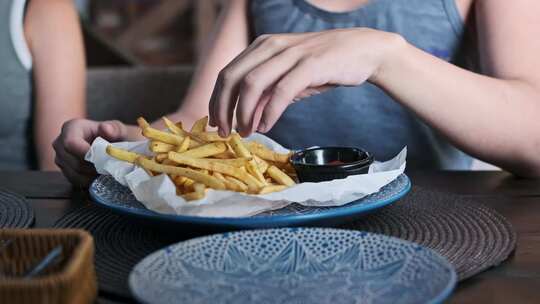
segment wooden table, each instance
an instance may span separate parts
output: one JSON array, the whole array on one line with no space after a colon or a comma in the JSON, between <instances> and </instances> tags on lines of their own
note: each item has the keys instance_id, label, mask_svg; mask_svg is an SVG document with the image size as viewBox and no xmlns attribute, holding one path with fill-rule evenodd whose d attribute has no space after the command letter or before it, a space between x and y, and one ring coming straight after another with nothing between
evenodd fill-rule
<instances>
[{"instance_id":1,"label":"wooden table","mask_svg":"<svg viewBox=\"0 0 540 304\"><path fill-rule=\"evenodd\" d=\"M518 234L518 244L515 253L502 265L484 272L459 284L457 289L450 299L449 303L540 303L540 179L536 180L517 179L507 173L499 172L408 172L413 184L430 189L450 192L473 198L478 202L489 206L497 210L511 222ZM49 172L0 172L0 186L17 192L27 197L36 214L36 228L51 227L55 221L72 209L82 204L83 196L77 189L73 189L61 174ZM109 303L105 297L101 297L98 302Z\"/></svg>"}]
</instances>

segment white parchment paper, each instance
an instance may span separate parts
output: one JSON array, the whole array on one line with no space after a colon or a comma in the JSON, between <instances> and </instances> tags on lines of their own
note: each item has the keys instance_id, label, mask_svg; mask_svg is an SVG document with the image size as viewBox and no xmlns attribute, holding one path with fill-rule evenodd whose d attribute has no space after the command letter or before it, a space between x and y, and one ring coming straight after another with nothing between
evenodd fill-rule
<instances>
[{"instance_id":1,"label":"white parchment paper","mask_svg":"<svg viewBox=\"0 0 540 304\"><path fill-rule=\"evenodd\" d=\"M129 187L137 199L149 209L160 213L212 217L240 217L251 216L266 211L279 209L293 202L299 203L306 206L340 206L359 199L376 192L399 176L405 171L407 149L405 148L390 161L372 163L368 174L352 176L342 179L316 183L301 183L280 192L261 195L252 195L228 191L209 190L205 198L197 201L186 202L182 197L176 195L176 187L166 174L151 177L142 169L131 164L114 159L106 153L106 145L111 144L102 138L98 137L94 141L85 159L94 164L98 173L111 175L121 184ZM114 146L150 156L147 140L139 142L127 142L113 143ZM252 134L246 141L257 141L277 152L284 153L290 151L262 134Z\"/></svg>"}]
</instances>

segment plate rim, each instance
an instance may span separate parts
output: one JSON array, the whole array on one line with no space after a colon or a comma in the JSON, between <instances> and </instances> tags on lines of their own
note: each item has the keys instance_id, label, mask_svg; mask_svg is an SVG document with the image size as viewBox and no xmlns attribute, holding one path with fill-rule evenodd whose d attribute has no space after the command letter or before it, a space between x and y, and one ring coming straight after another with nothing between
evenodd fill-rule
<instances>
[{"instance_id":1,"label":"plate rim","mask_svg":"<svg viewBox=\"0 0 540 304\"><path fill-rule=\"evenodd\" d=\"M159 254L169 248L184 243L193 242L201 239L213 237L220 235L228 234L257 233L270 230L281 230L285 229L289 230L319 230L342 231L346 231L358 234L366 234L373 235L395 241L405 244L418 246L424 250L430 251L433 254L450 270L450 278L445 288L434 298L427 302L428 304L442 303L447 299L448 299L458 285L457 275L456 270L452 264L448 260L448 259L432 249L414 242L383 234L364 231L337 228L317 227L280 227L282 228L256 229L239 231L216 233L188 239L171 244L157 250L147 255L134 265L128 276L128 288L134 298L141 303L148 303L137 295L132 286L132 282L135 270L143 261L152 256Z\"/></svg>"},{"instance_id":2,"label":"plate rim","mask_svg":"<svg viewBox=\"0 0 540 304\"><path fill-rule=\"evenodd\" d=\"M200 224L237 226L248 225L278 224L287 223L299 223L358 214L362 214L391 204L402 198L411 190L412 186L410 178L404 173L402 173L407 182L404 188L400 190L397 194L389 198L368 205L350 206L343 205L329 211L325 211L317 213L286 215L280 215L265 217L209 217L182 215L164 214L147 209L137 209L114 205L103 200L93 191L93 187L98 178L94 180L89 188L90 199L94 202L105 207L121 213L156 220L178 223ZM347 204L355 202L353 201Z\"/></svg>"}]
</instances>

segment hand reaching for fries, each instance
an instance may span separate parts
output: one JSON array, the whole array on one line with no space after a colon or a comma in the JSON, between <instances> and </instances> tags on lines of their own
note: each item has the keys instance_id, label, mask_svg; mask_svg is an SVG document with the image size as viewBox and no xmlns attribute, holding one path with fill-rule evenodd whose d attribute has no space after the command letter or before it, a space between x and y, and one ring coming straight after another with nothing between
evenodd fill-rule
<instances>
[{"instance_id":1,"label":"hand reaching for fries","mask_svg":"<svg viewBox=\"0 0 540 304\"><path fill-rule=\"evenodd\" d=\"M282 190L295 184L294 179L295 175L294 170L289 163L289 154L279 154L256 142L244 142L238 134L234 133L224 139L216 133L207 131L208 117L202 118L195 122L190 131L184 131L182 123L175 123L163 116L163 120L169 131L162 131L151 127L145 119L139 118L138 123L142 133L149 141L149 149L154 153L151 157L116 148L110 144L107 148L107 153L117 159L132 163L143 168L151 175L164 173L168 175L177 188L177 193L187 200L197 200L203 198L207 189L225 190L255 194L264 194Z\"/></svg>"}]
</instances>

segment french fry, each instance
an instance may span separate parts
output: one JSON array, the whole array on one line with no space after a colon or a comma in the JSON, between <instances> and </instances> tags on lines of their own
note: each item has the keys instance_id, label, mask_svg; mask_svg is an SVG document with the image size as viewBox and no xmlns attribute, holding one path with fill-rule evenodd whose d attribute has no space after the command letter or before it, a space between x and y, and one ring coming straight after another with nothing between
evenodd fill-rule
<instances>
[{"instance_id":1,"label":"french fry","mask_svg":"<svg viewBox=\"0 0 540 304\"><path fill-rule=\"evenodd\" d=\"M225 151L225 152L218 154L214 155L213 157L221 159L228 159L235 158L236 156L236 154L234 152L230 151Z\"/></svg>"},{"instance_id":2,"label":"french fry","mask_svg":"<svg viewBox=\"0 0 540 304\"><path fill-rule=\"evenodd\" d=\"M233 177L229 176L225 176L225 179L231 183L235 184L236 185L231 187L240 189L241 192L247 192L248 190L248 186L241 181ZM235 191L237 191L236 189Z\"/></svg>"},{"instance_id":3,"label":"french fry","mask_svg":"<svg viewBox=\"0 0 540 304\"><path fill-rule=\"evenodd\" d=\"M210 142L223 141L223 142L227 141L231 138L230 136L226 137L222 137L216 132L213 131L209 132L191 132L191 135L200 141L206 142Z\"/></svg>"},{"instance_id":4,"label":"french fry","mask_svg":"<svg viewBox=\"0 0 540 304\"><path fill-rule=\"evenodd\" d=\"M182 197L184 193L185 194L190 192L194 192L191 190L192 191L188 191L184 188L186 187L180 186L176 186L176 192L177 196L178 196Z\"/></svg>"},{"instance_id":5,"label":"french fry","mask_svg":"<svg viewBox=\"0 0 540 304\"><path fill-rule=\"evenodd\" d=\"M200 183L195 183L193 184L194 192L201 193L203 197L205 192L206 186L204 184Z\"/></svg>"},{"instance_id":6,"label":"french fry","mask_svg":"<svg viewBox=\"0 0 540 304\"><path fill-rule=\"evenodd\" d=\"M243 157L251 158L252 155L249 151L244 145L240 137L237 133L232 134L229 142L231 146L234 151L238 156ZM251 160L247 163L246 168L250 174L251 174L264 186L266 185L266 181L263 175L259 169L258 165L255 160Z\"/></svg>"},{"instance_id":7,"label":"french fry","mask_svg":"<svg viewBox=\"0 0 540 304\"><path fill-rule=\"evenodd\" d=\"M189 193L183 194L182 196L186 201L190 201L199 200L203 198L205 194L204 192L200 193L201 192L191 192Z\"/></svg>"},{"instance_id":8,"label":"french fry","mask_svg":"<svg viewBox=\"0 0 540 304\"><path fill-rule=\"evenodd\" d=\"M138 125L141 129L142 130L148 127L150 127L150 125L143 117L139 117L137 120L137 123Z\"/></svg>"},{"instance_id":9,"label":"french fry","mask_svg":"<svg viewBox=\"0 0 540 304\"><path fill-rule=\"evenodd\" d=\"M192 169L159 164L153 161L147 159L143 157L138 157L135 162L138 165L146 169L156 172L184 176L196 182L202 183L211 188L219 190L223 190L226 188L223 182L216 178L207 174L202 173ZM169 153L175 153L174 151Z\"/></svg>"},{"instance_id":10,"label":"french fry","mask_svg":"<svg viewBox=\"0 0 540 304\"><path fill-rule=\"evenodd\" d=\"M168 154L166 153L159 153L154 156L155 160L156 161L160 163L164 161L168 158Z\"/></svg>"},{"instance_id":11,"label":"french fry","mask_svg":"<svg viewBox=\"0 0 540 304\"><path fill-rule=\"evenodd\" d=\"M259 167L257 163L253 159L249 161L248 162L246 166L248 173L249 173L255 177L263 186L267 185L266 181L263 175L259 169Z\"/></svg>"},{"instance_id":12,"label":"french fry","mask_svg":"<svg viewBox=\"0 0 540 304\"><path fill-rule=\"evenodd\" d=\"M260 183L257 179L247 173L242 171L238 168L226 164L220 163L212 162L205 159L199 159L195 158L187 157L181 154L171 151L168 156L170 160L177 162L179 164L185 165L196 168L209 170L210 171L219 172L223 174L229 175L239 179L247 184L250 191L255 191L260 188L264 186L264 184Z\"/></svg>"},{"instance_id":13,"label":"french fry","mask_svg":"<svg viewBox=\"0 0 540 304\"><path fill-rule=\"evenodd\" d=\"M178 147L176 151L179 153L180 153L184 152L188 150L191 142L191 140L189 136L186 136L179 147Z\"/></svg>"},{"instance_id":14,"label":"french fry","mask_svg":"<svg viewBox=\"0 0 540 304\"><path fill-rule=\"evenodd\" d=\"M133 163L134 163L137 158L140 157L145 157L140 154L126 150L112 146L113 145L108 145L106 148L106 152L111 156L119 160L128 162Z\"/></svg>"},{"instance_id":15,"label":"french fry","mask_svg":"<svg viewBox=\"0 0 540 304\"><path fill-rule=\"evenodd\" d=\"M230 190L238 192L244 192L248 190L247 186L238 180L234 181L233 181L229 179L235 179L231 177L226 177L220 173L218 172L214 172L213 175L218 178L224 182L228 190Z\"/></svg>"},{"instance_id":16,"label":"french fry","mask_svg":"<svg viewBox=\"0 0 540 304\"><path fill-rule=\"evenodd\" d=\"M214 176L219 179L223 181L227 180L225 178L221 173L217 172L213 172L213 176Z\"/></svg>"},{"instance_id":17,"label":"french fry","mask_svg":"<svg viewBox=\"0 0 540 304\"><path fill-rule=\"evenodd\" d=\"M259 194L267 194L269 193L281 191L287 189L288 187L284 185L271 185L261 188L261 190L259 192Z\"/></svg>"},{"instance_id":18,"label":"french fry","mask_svg":"<svg viewBox=\"0 0 540 304\"><path fill-rule=\"evenodd\" d=\"M149 149L154 153L150 157L111 146L107 146L107 153L120 160L133 163L141 167L151 176L162 173L168 174L175 185L177 194L188 200L195 200L202 199L205 195L206 189L227 190L257 194L264 194L279 191L295 184L294 179L296 174L288 159L290 155L277 153L256 142L244 142L236 132L225 138L220 137L216 132L207 132L208 117L204 117L196 121L189 132L184 130L181 122L174 123L166 117L161 118L169 131L163 131L152 128L144 118L140 117L137 121L143 135L149 139Z\"/></svg>"},{"instance_id":19,"label":"french fry","mask_svg":"<svg viewBox=\"0 0 540 304\"><path fill-rule=\"evenodd\" d=\"M278 168L275 166L271 165L267 170L268 175L279 184L287 186L291 186L295 185L295 182L286 174Z\"/></svg>"},{"instance_id":20,"label":"french fry","mask_svg":"<svg viewBox=\"0 0 540 304\"><path fill-rule=\"evenodd\" d=\"M161 163L161 164L168 165L176 165L176 163L168 159L164 159Z\"/></svg>"},{"instance_id":21,"label":"french fry","mask_svg":"<svg viewBox=\"0 0 540 304\"><path fill-rule=\"evenodd\" d=\"M247 157L249 158L253 156L251 154L249 151L244 145L240 137L237 133L235 133L230 136L229 144L238 157Z\"/></svg>"},{"instance_id":22,"label":"french fry","mask_svg":"<svg viewBox=\"0 0 540 304\"><path fill-rule=\"evenodd\" d=\"M162 119L166 126L169 130L170 131L175 134L178 135L185 137L186 135L184 131L171 121L165 116L163 116Z\"/></svg>"},{"instance_id":23,"label":"french fry","mask_svg":"<svg viewBox=\"0 0 540 304\"><path fill-rule=\"evenodd\" d=\"M180 130L181 130L183 136L188 136L189 134L189 132L185 131L184 127L183 129L183 124L180 120L179 122L175 123L176 127Z\"/></svg>"},{"instance_id":24,"label":"french fry","mask_svg":"<svg viewBox=\"0 0 540 304\"><path fill-rule=\"evenodd\" d=\"M149 144L149 148L152 152L157 153L163 153L176 150L176 146L174 145L168 144L160 141L152 140Z\"/></svg>"},{"instance_id":25,"label":"french fry","mask_svg":"<svg viewBox=\"0 0 540 304\"><path fill-rule=\"evenodd\" d=\"M181 153L180 154L187 157L200 158L204 158L210 156L211 156L225 152L227 148L224 142L215 142L203 145Z\"/></svg>"},{"instance_id":26,"label":"french fry","mask_svg":"<svg viewBox=\"0 0 540 304\"><path fill-rule=\"evenodd\" d=\"M254 158L259 168L259 170L262 174L266 173L267 169L268 169L269 165L266 161L257 156L258 155L253 154L253 158Z\"/></svg>"},{"instance_id":27,"label":"french fry","mask_svg":"<svg viewBox=\"0 0 540 304\"><path fill-rule=\"evenodd\" d=\"M189 132L187 132L183 129L181 121L175 124L166 117L164 116L162 119L167 127L171 132L184 138L185 141L185 138L190 136ZM202 142L190 138L189 142L188 140L189 146L191 148L197 147L203 144L202 143Z\"/></svg>"},{"instance_id":28,"label":"french fry","mask_svg":"<svg viewBox=\"0 0 540 304\"><path fill-rule=\"evenodd\" d=\"M250 159L248 158L232 158L228 159L210 158L205 158L205 160L217 163L222 163L239 168L245 166Z\"/></svg>"},{"instance_id":29,"label":"french fry","mask_svg":"<svg viewBox=\"0 0 540 304\"><path fill-rule=\"evenodd\" d=\"M185 176L174 176L174 178L171 178L175 184L175 185L179 186L183 186L187 179Z\"/></svg>"},{"instance_id":30,"label":"french fry","mask_svg":"<svg viewBox=\"0 0 540 304\"><path fill-rule=\"evenodd\" d=\"M193 189L193 185L195 182L194 180L187 178L186 179L183 185L185 189L191 189L191 190Z\"/></svg>"},{"instance_id":31,"label":"french fry","mask_svg":"<svg viewBox=\"0 0 540 304\"><path fill-rule=\"evenodd\" d=\"M151 139L165 143L177 146L181 145L184 138L182 136L158 130L151 127L145 127L142 132L143 136L147 137L147 138Z\"/></svg>"},{"instance_id":32,"label":"french fry","mask_svg":"<svg viewBox=\"0 0 540 304\"><path fill-rule=\"evenodd\" d=\"M283 171L290 175L295 175L296 173L295 169L294 168L291 163L283 163L270 161L266 161L270 164L268 165L273 165L277 167Z\"/></svg>"},{"instance_id":33,"label":"french fry","mask_svg":"<svg viewBox=\"0 0 540 304\"><path fill-rule=\"evenodd\" d=\"M288 163L290 158L290 154L281 154L273 151L267 148L263 145L258 143L250 142L249 142L245 144L245 145L251 153L252 153L265 160L274 162L283 163Z\"/></svg>"},{"instance_id":34,"label":"french fry","mask_svg":"<svg viewBox=\"0 0 540 304\"><path fill-rule=\"evenodd\" d=\"M195 133L205 132L208 121L208 116L206 116L196 121L193 125L190 132Z\"/></svg>"}]
</instances>

